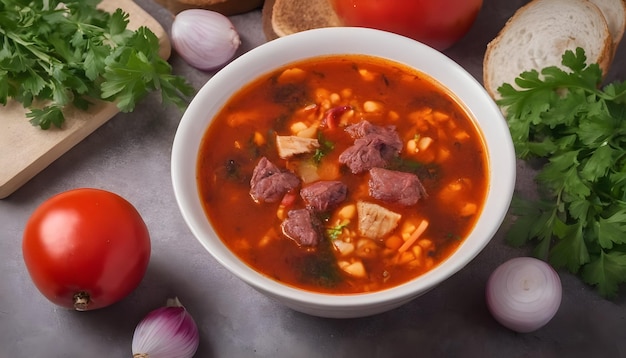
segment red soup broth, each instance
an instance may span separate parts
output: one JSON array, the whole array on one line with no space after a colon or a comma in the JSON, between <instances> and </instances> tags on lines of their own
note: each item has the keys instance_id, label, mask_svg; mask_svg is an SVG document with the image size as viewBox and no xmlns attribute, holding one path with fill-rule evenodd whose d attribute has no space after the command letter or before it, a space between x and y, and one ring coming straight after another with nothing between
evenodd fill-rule
<instances>
[{"instance_id":1,"label":"red soup broth","mask_svg":"<svg viewBox=\"0 0 626 358\"><path fill-rule=\"evenodd\" d=\"M229 249L256 271L290 286L321 293L350 294L383 290L413 280L439 264L455 251L473 228L482 210L488 185L488 163L483 139L473 120L449 92L429 76L389 60L357 55L318 57L291 64L256 79L235 93L217 114L204 135L197 165L197 182L204 209L217 234ZM388 170L417 175L423 189L417 202L409 205L374 197L369 190L371 173L367 170L356 174L340 161L340 154L357 142L345 129L364 120L379 128L392 128L401 140L401 147L382 167ZM340 181L347 190L345 199L326 210L313 212L319 241L315 244L304 244L286 233L282 225L291 210L304 209L309 205L300 194L300 190L319 181ZM251 196L251 177L261 158L266 158L283 172L294 173L299 184L272 203ZM278 155L279 139L295 137L318 143L307 150ZM371 207L377 210L371 217ZM369 215L369 221L359 221Z\"/></svg>"}]
</instances>

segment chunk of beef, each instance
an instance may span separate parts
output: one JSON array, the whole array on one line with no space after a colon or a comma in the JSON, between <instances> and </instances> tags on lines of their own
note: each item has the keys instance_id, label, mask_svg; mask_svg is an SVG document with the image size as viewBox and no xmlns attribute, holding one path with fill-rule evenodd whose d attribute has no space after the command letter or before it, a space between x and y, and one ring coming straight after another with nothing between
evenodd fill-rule
<instances>
[{"instance_id":1,"label":"chunk of beef","mask_svg":"<svg viewBox=\"0 0 626 358\"><path fill-rule=\"evenodd\" d=\"M300 181L294 173L281 169L271 162L264 156L254 169L250 184L251 185L250 194L255 201L272 203L280 201L287 192L298 187Z\"/></svg>"},{"instance_id":2,"label":"chunk of beef","mask_svg":"<svg viewBox=\"0 0 626 358\"><path fill-rule=\"evenodd\" d=\"M396 203L407 206L417 203L420 198L427 196L426 192L422 184L417 175L411 173L389 170L381 168L370 168L369 195L377 199L387 202Z\"/></svg>"},{"instance_id":3,"label":"chunk of beef","mask_svg":"<svg viewBox=\"0 0 626 358\"><path fill-rule=\"evenodd\" d=\"M401 151L402 147L402 142L394 126L387 126L385 127L373 125L367 121L360 121L362 122L346 127L346 132L355 139L354 144L343 152L339 157L339 162L348 166L352 173L357 174L368 170L375 167L383 167Z\"/></svg>"},{"instance_id":4,"label":"chunk of beef","mask_svg":"<svg viewBox=\"0 0 626 358\"><path fill-rule=\"evenodd\" d=\"M318 181L301 189L300 194L301 196L309 207L318 212L323 212L333 208L346 199L347 195L347 186L340 181Z\"/></svg>"},{"instance_id":5,"label":"chunk of beef","mask_svg":"<svg viewBox=\"0 0 626 358\"><path fill-rule=\"evenodd\" d=\"M314 214L314 213L307 209L297 209L288 211L288 216L281 225L284 234L291 239L300 245L303 246L313 247L318 245L322 237L322 224Z\"/></svg>"}]
</instances>

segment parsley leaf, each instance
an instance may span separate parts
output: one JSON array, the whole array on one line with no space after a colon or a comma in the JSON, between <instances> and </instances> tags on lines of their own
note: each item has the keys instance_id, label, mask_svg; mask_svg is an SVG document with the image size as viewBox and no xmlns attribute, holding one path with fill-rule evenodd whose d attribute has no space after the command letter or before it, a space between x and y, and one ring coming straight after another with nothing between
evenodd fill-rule
<instances>
[{"instance_id":1,"label":"parsley leaf","mask_svg":"<svg viewBox=\"0 0 626 358\"><path fill-rule=\"evenodd\" d=\"M513 84L503 84L498 90L501 96L497 103L504 110L518 158L527 160L540 158L545 163L536 176L540 199L536 201L515 197L510 210L515 219L507 234L507 243L517 246L531 244L535 246L533 254L548 261L557 268L565 268L581 277L584 282L594 286L603 297L615 298L620 284L626 283L626 105L626 82L614 82L601 89L602 71L597 64L586 64L586 55L581 47L573 51L565 51L561 65L521 73Z\"/></svg>"},{"instance_id":2,"label":"parsley leaf","mask_svg":"<svg viewBox=\"0 0 626 358\"><path fill-rule=\"evenodd\" d=\"M64 107L71 105L86 111L94 98L115 102L121 111L128 112L134 110L136 103L152 91L160 91L164 102L172 103L183 110L194 90L182 77L173 75L170 64L158 56L160 47L157 36L145 26L135 31L127 29L129 15L120 9L110 13L97 9L98 0L0 0L0 104L6 105L9 99L18 100L28 111L27 116L32 124L46 130L52 126L62 128L64 121Z\"/></svg>"}]
</instances>

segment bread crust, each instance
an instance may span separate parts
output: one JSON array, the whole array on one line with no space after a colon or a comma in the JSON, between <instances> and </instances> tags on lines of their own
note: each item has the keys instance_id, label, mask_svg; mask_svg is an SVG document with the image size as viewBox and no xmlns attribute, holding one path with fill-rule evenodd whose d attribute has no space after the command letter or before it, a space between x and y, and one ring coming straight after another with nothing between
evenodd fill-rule
<instances>
[{"instance_id":1,"label":"bread crust","mask_svg":"<svg viewBox=\"0 0 626 358\"><path fill-rule=\"evenodd\" d=\"M620 43L623 37L623 35L626 29L626 0L589 0L597 6L606 18L609 29L613 42L614 51Z\"/></svg>"},{"instance_id":2,"label":"bread crust","mask_svg":"<svg viewBox=\"0 0 626 358\"><path fill-rule=\"evenodd\" d=\"M187 9L200 8L219 12L227 16L240 14L259 8L263 7L263 0L156 0L154 1L166 8L175 14Z\"/></svg>"},{"instance_id":3,"label":"bread crust","mask_svg":"<svg viewBox=\"0 0 626 358\"><path fill-rule=\"evenodd\" d=\"M507 48L504 42L509 41L519 26L523 25L523 21L529 21L530 11L534 11L548 2L565 3L572 6L581 6L581 10L586 14L585 18L601 28L601 36L597 39L598 53L593 54L585 48L588 63L598 63L604 74L608 72L613 56L613 46L607 23L600 9L594 4L587 0L533 0L517 10L512 17L508 20L495 38L487 45L483 61L483 85L492 98L497 99L499 95L496 89L503 83L495 83L498 71L519 71L519 73L507 73L512 81L504 81L514 85L513 81L522 71L539 70L549 65L561 66L561 55L567 49L574 49L581 46L579 39L583 34L582 27L577 27L576 32L555 35L554 32L542 33L535 27L527 29L535 36L542 36L542 40L551 42L549 47L556 48L559 55L550 59L549 63L540 64L533 60L533 65L527 68L517 69L514 65L506 68L494 63L494 56L510 56L512 63L516 63L516 56L527 56L535 50L529 47L534 43L523 43L517 48ZM564 23L570 21L566 16L566 12L551 14ZM560 24L550 24L556 28ZM504 54L499 51L506 51Z\"/></svg>"}]
</instances>

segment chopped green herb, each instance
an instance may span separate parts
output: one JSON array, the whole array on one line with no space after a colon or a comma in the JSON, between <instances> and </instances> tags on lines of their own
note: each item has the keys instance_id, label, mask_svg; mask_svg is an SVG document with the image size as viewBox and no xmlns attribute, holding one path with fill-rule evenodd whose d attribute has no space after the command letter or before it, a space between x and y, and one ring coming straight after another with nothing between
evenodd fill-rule
<instances>
[{"instance_id":1,"label":"chopped green herb","mask_svg":"<svg viewBox=\"0 0 626 358\"><path fill-rule=\"evenodd\" d=\"M523 245L529 242L535 245L534 254L557 267L563 267L580 276L584 282L595 286L603 297L612 298L616 296L620 285L626 281L626 82L614 82L600 89L603 74L597 64L587 65L584 50L579 48L563 55L562 64L569 71L553 66L537 71L524 72L515 80L518 90L510 84L503 84L498 90L502 97L497 103L505 110L508 123L518 157L522 159L540 158L546 161L536 176L541 200L533 201L516 197L511 206L512 213L517 217L506 238L511 245Z\"/></svg>"},{"instance_id":2,"label":"chopped green herb","mask_svg":"<svg viewBox=\"0 0 626 358\"><path fill-rule=\"evenodd\" d=\"M332 227L330 227L326 228L326 234L328 238L328 239L332 241L337 239L341 234L343 231L343 229L347 227L349 223L350 222L346 220L346 221Z\"/></svg>"},{"instance_id":3,"label":"chopped green herb","mask_svg":"<svg viewBox=\"0 0 626 358\"><path fill-rule=\"evenodd\" d=\"M70 104L85 111L93 98L117 102L120 111L131 112L139 100L152 91L160 91L164 102L170 102L182 109L187 105L187 97L193 93L193 89L182 77L171 75L171 65L158 56L160 47L158 37L145 26L131 32L126 28L129 15L118 8L113 14L97 9L98 0L0 0L0 103L6 105L9 99L18 100L28 111L27 116L32 124L47 130L52 125L60 128L65 120L63 109Z\"/></svg>"},{"instance_id":4,"label":"chopped green herb","mask_svg":"<svg viewBox=\"0 0 626 358\"><path fill-rule=\"evenodd\" d=\"M297 259L295 265L299 271L300 275L300 280L304 283L311 284L315 286L328 287L328 288L335 287L343 281L343 277L339 268L332 250L330 242L325 242L318 247L317 253L308 253Z\"/></svg>"},{"instance_id":5,"label":"chopped green herb","mask_svg":"<svg viewBox=\"0 0 626 358\"><path fill-rule=\"evenodd\" d=\"M322 132L318 132L318 142L320 143L320 147L316 149L316 150L313 156L313 159L316 164L319 164L324 156L325 156L334 149L334 144L333 142L328 140L324 137Z\"/></svg>"}]
</instances>

